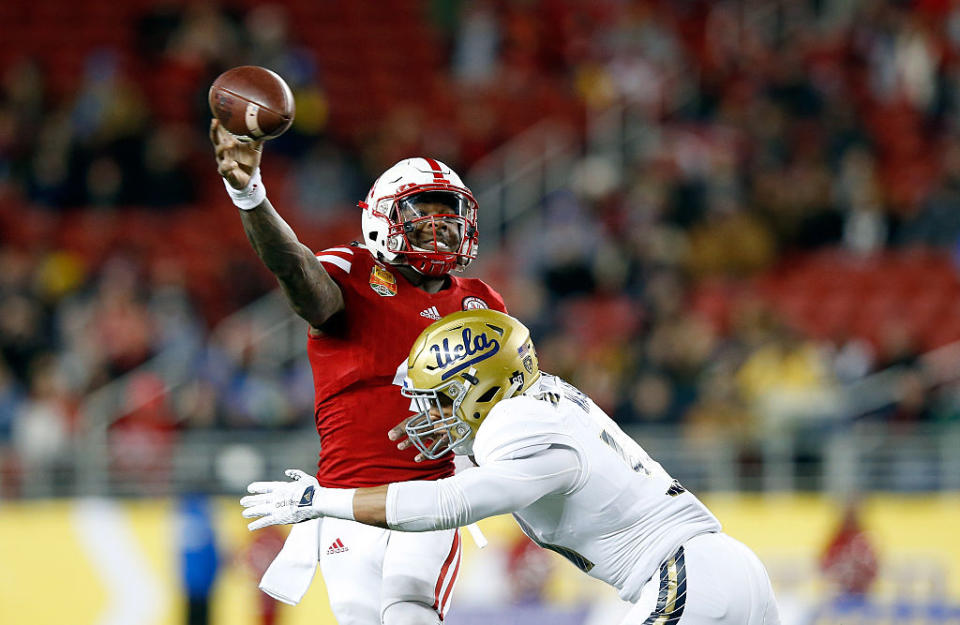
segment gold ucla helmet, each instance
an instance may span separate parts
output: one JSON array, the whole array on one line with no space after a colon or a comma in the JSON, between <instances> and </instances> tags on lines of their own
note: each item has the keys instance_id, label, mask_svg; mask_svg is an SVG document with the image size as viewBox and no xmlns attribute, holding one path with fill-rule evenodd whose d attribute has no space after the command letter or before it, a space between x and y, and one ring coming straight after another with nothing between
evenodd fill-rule
<instances>
[{"instance_id":1,"label":"gold ucla helmet","mask_svg":"<svg viewBox=\"0 0 960 625\"><path fill-rule=\"evenodd\" d=\"M487 309L478 309L453 313L427 327L419 336L411 349L407 364L407 379L401 393L414 400L419 412L407 422L406 431L409 438L426 458L435 459L453 450L462 454L471 454L473 436L493 406L498 402L525 391L540 377L537 357L527 328L517 320L503 313Z\"/></svg>"}]
</instances>

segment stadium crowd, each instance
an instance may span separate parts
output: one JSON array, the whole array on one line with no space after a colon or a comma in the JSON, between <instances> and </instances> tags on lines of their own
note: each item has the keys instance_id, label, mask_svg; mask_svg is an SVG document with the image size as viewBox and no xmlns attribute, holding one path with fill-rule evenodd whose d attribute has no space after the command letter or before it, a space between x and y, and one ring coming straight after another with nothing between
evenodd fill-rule
<instances>
[{"instance_id":1,"label":"stadium crowd","mask_svg":"<svg viewBox=\"0 0 960 625\"><path fill-rule=\"evenodd\" d=\"M397 2L388 6L414 6L436 63L426 88L361 105L374 119L358 124L349 110L360 103L338 99L334 70L318 60L317 43L296 19L305 2L245 8L238 4L130 4L117 40L88 47L66 77L41 56L4 54L0 103L0 458L0 493L17 493L16 477L26 470L55 470L82 429L77 409L85 395L157 356L191 372L189 383L168 391L154 374L133 375L127 391L133 409L112 428L119 462L149 470L183 429L297 428L312 424L311 385L306 361L265 371L254 365L242 326L213 335L218 320L273 288L269 275L258 266L223 193L205 142L206 87L226 67L248 63L270 65L288 79L297 96L298 116L292 131L269 144L265 175L274 202L313 248L355 235L360 213L353 209L373 174L404 155L429 152L461 172L541 116L553 115L582 133L591 114L617 106L643 137L625 150L621 163L585 153L568 188L542 199L543 228L511 232L502 249L483 248L479 274L503 292L509 309L533 329L544 368L576 383L622 423L680 425L693 440L727 438L750 441L772 428L834 413L841 387L891 365L905 368L897 401L864 417L910 425L960 419L960 385L930 383L921 353L960 339L960 7L934 0L880 2L541 1ZM46 1L13 9L1 28L34 24Z\"/></svg>"}]
</instances>

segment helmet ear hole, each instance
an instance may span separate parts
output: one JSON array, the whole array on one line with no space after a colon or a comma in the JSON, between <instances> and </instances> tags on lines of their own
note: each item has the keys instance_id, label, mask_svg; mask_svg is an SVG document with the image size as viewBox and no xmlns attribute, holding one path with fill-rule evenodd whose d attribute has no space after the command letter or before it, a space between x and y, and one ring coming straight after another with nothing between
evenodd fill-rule
<instances>
[{"instance_id":1,"label":"helmet ear hole","mask_svg":"<svg viewBox=\"0 0 960 625\"><path fill-rule=\"evenodd\" d=\"M376 231L372 231L368 233L368 238L373 241L376 241L378 237L379 232L378 234Z\"/></svg>"},{"instance_id":2,"label":"helmet ear hole","mask_svg":"<svg viewBox=\"0 0 960 625\"><path fill-rule=\"evenodd\" d=\"M491 401L496 394L500 389L500 386L495 386L490 388L481 396L475 401L478 403L482 403Z\"/></svg>"}]
</instances>

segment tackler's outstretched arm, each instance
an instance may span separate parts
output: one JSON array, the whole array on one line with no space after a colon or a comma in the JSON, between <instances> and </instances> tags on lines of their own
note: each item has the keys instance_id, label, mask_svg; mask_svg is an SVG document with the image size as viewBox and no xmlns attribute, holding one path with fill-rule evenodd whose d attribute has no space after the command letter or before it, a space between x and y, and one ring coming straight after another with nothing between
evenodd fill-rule
<instances>
[{"instance_id":1,"label":"tackler's outstretched arm","mask_svg":"<svg viewBox=\"0 0 960 625\"><path fill-rule=\"evenodd\" d=\"M452 477L434 481L399 482L371 488L335 489L320 487L315 481L275 482L257 482L247 488L252 494L241 499L244 517L257 519L249 524L250 530L325 516L354 520L365 524L406 531L429 531L464 526L484 518L519 510L547 495L566 492L573 488L579 475L579 464L575 451L563 448L552 448L524 458L499 461L463 471Z\"/></svg>"}]
</instances>

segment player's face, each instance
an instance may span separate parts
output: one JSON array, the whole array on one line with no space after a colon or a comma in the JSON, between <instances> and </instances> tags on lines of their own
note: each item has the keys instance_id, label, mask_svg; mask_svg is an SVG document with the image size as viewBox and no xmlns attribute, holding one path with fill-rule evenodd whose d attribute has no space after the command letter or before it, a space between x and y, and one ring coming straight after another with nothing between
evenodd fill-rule
<instances>
[{"instance_id":1,"label":"player's face","mask_svg":"<svg viewBox=\"0 0 960 625\"><path fill-rule=\"evenodd\" d=\"M403 200L399 202L399 221L405 224L406 236L411 245L422 250L445 252L454 252L459 249L463 233L463 220L468 210L468 201L459 194L448 192L425 192Z\"/></svg>"},{"instance_id":2,"label":"player's face","mask_svg":"<svg viewBox=\"0 0 960 625\"><path fill-rule=\"evenodd\" d=\"M429 411L430 416L435 419L448 418L452 417L453 413L453 408L452 403L442 405L442 412L435 406L431 407Z\"/></svg>"},{"instance_id":3,"label":"player's face","mask_svg":"<svg viewBox=\"0 0 960 625\"><path fill-rule=\"evenodd\" d=\"M453 408L452 401L444 395L439 395L440 409L435 404L430 408L429 412L431 419L437 420L447 418L451 418L453 414ZM433 445L441 438L444 446L450 446L453 442L450 432L447 431L426 439L427 445Z\"/></svg>"},{"instance_id":4,"label":"player's face","mask_svg":"<svg viewBox=\"0 0 960 625\"><path fill-rule=\"evenodd\" d=\"M444 204L434 203L421 203L416 206L422 217L431 217L431 219L420 219L414 223L414 230L410 238L412 244L417 247L433 251L455 251L459 246L461 237L460 232L461 227L459 220L450 217L450 208Z\"/></svg>"},{"instance_id":5,"label":"player's face","mask_svg":"<svg viewBox=\"0 0 960 625\"><path fill-rule=\"evenodd\" d=\"M406 397L414 399L419 412L408 420L405 425L405 430L409 438L427 459L435 459L451 451L458 453L454 448L463 439L473 434L470 428L462 419L457 417L458 406L466 389L463 384L455 379L432 389L418 389L405 385L401 392Z\"/></svg>"}]
</instances>

